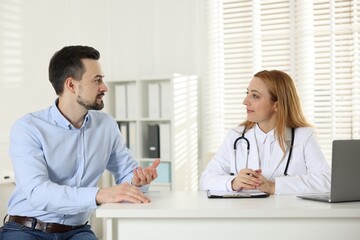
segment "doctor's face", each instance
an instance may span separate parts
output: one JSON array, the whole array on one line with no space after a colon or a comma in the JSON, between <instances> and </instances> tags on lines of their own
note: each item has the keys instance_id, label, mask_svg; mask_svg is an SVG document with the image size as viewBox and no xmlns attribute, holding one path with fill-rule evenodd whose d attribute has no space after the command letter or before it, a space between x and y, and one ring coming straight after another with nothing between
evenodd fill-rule
<instances>
[{"instance_id":1,"label":"doctor's face","mask_svg":"<svg viewBox=\"0 0 360 240\"><path fill-rule=\"evenodd\" d=\"M277 102L274 102L271 98L268 87L262 79L257 77L254 77L249 84L247 94L243 102L246 106L247 114L247 120L251 122L256 122L263 131L267 132L275 127L275 114L277 110Z\"/></svg>"}]
</instances>

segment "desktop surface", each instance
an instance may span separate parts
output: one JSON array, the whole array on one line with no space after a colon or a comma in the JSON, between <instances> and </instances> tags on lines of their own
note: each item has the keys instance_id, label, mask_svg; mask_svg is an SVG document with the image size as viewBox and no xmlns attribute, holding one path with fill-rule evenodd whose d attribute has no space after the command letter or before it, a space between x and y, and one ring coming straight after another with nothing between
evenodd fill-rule
<instances>
[{"instance_id":1,"label":"desktop surface","mask_svg":"<svg viewBox=\"0 0 360 240\"><path fill-rule=\"evenodd\" d=\"M333 204L304 200L294 196L271 196L267 198L208 199L206 192L186 192L173 191L169 192L151 192L147 193L152 202L146 204L118 203L101 205L96 211L96 217L105 218L106 234L105 239L112 240L133 239L136 235L136 239L163 240L204 239L210 240L227 239L233 239L235 235L245 239L288 239L296 240L311 239L319 239L336 240L340 239L355 240L360 240L360 202L338 203ZM291 236L286 238L283 236Z\"/></svg>"},{"instance_id":2,"label":"desktop surface","mask_svg":"<svg viewBox=\"0 0 360 240\"><path fill-rule=\"evenodd\" d=\"M237 218L241 217L252 218L262 217L267 218L280 217L291 217L295 218L302 217L312 217L316 218L327 217L356 217L360 218L360 202L354 202L343 204L327 204L319 202L307 201L299 198L293 195L279 196L271 196L267 198L233 199L208 199L206 192L168 191L170 192L150 192L146 194L152 201L146 204L120 203L105 204L99 207L96 211L96 217L107 217L116 218L120 217L135 218L139 217L146 218L174 218L184 216L188 217L207 218L213 218L232 217Z\"/></svg>"}]
</instances>

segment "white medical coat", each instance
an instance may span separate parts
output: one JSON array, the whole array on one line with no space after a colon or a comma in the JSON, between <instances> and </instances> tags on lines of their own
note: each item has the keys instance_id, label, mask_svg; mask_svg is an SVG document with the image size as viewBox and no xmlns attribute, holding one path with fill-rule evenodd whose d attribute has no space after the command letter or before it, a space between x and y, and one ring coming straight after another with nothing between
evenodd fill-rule
<instances>
[{"instance_id":1,"label":"white medical coat","mask_svg":"<svg viewBox=\"0 0 360 240\"><path fill-rule=\"evenodd\" d=\"M288 176L283 175L289 153L287 152L285 156L277 140L274 141L270 162L262 164L262 173L267 180L272 176L272 181L275 181L275 194L301 194L308 193L329 192L330 188L331 170L322 152L318 143L313 128L296 128L293 148L288 170ZM242 134L243 126L230 130L225 138L223 143L216 155L212 159L202 174L200 180L200 190L232 191L231 182L235 177L230 175L230 173L235 173L234 141ZM250 146L250 152L248 158L248 168L255 170L260 168L256 138L254 133L255 127L245 132L245 137L249 140ZM236 151L237 157L237 167L238 171L246 167L247 143L243 140L238 142ZM286 131L286 148L291 142L291 130L289 127Z\"/></svg>"}]
</instances>

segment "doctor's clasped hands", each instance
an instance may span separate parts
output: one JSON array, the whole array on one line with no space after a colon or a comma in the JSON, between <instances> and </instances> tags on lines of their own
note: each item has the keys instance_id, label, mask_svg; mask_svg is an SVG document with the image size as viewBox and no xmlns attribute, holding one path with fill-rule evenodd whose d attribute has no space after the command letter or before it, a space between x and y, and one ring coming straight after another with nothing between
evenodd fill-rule
<instances>
[{"instance_id":1,"label":"doctor's clasped hands","mask_svg":"<svg viewBox=\"0 0 360 240\"><path fill-rule=\"evenodd\" d=\"M254 170L250 169L242 169L232 181L231 185L233 190L235 191L248 190L254 190L256 189L266 193L273 194L275 190L275 183L271 181L270 181L261 174L261 169Z\"/></svg>"}]
</instances>

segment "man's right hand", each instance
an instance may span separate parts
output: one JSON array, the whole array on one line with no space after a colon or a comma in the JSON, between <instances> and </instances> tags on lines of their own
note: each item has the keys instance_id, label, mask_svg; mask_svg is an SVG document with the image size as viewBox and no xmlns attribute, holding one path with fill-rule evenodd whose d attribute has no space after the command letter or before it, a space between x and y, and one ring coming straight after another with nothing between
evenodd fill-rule
<instances>
[{"instance_id":1,"label":"man's right hand","mask_svg":"<svg viewBox=\"0 0 360 240\"><path fill-rule=\"evenodd\" d=\"M144 195L140 189L128 183L123 183L118 185L110 187L104 188L100 188L100 189L96 195L96 202L98 205L104 203L116 203L123 202L142 203L146 203L150 202L150 199Z\"/></svg>"}]
</instances>

